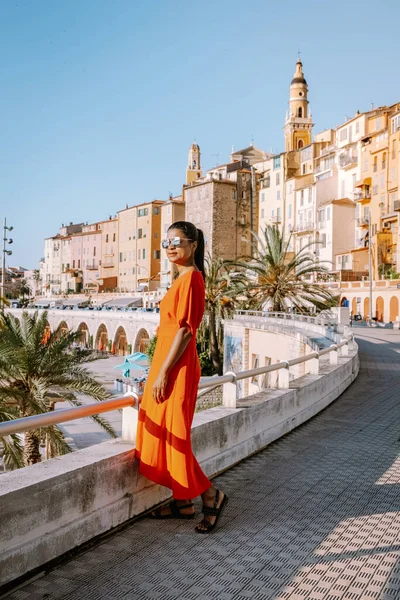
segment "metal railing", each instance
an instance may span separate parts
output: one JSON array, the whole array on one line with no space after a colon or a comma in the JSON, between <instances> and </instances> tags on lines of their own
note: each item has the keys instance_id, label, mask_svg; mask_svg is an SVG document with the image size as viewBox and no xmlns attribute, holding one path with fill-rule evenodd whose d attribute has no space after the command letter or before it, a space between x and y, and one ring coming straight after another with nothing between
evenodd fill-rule
<instances>
[{"instance_id":1,"label":"metal railing","mask_svg":"<svg viewBox=\"0 0 400 600\"><path fill-rule=\"evenodd\" d=\"M59 410L6 422L0 423L0 437L17 433L22 433L27 431L58 424L85 417L93 416L98 414L136 405L139 397L133 393L130 395L83 406Z\"/></svg>"},{"instance_id":2,"label":"metal railing","mask_svg":"<svg viewBox=\"0 0 400 600\"><path fill-rule=\"evenodd\" d=\"M133 392L127 395L98 403L67 409L63 409L43 414L18 419L0 424L0 437L58 424L110 411L128 407L138 407L139 396ZM342 348L347 349L342 353L348 356L348 347L354 342L352 337L336 344L331 345L323 350L311 352L310 354L287 361L281 361L275 364L239 372L230 371L221 376L214 376L201 379L198 388L200 396L226 383L236 384L238 381L270 373L276 371L280 372L284 370L285 376L278 384L279 389L289 389L289 368L313 360L318 360L318 365L312 369L312 374L318 374L319 358L330 353L330 361L333 365L337 364L337 351Z\"/></svg>"},{"instance_id":3,"label":"metal railing","mask_svg":"<svg viewBox=\"0 0 400 600\"><path fill-rule=\"evenodd\" d=\"M346 356L348 352L348 347L352 344L353 340L352 338L343 341L337 344L333 344L323 350L311 352L310 354L287 361L281 361L275 364L248 370L236 373L232 372L228 372L224 375L205 378L201 380L199 386L200 396L226 383L232 383L236 384L238 381L277 371L286 370L287 382L276 386L281 389L289 388L289 368L304 363L308 361L318 359L326 354L331 354L331 364L337 364L337 351L342 348L346 347ZM313 374L318 374L318 369L313 369ZM275 389L273 388L264 388L267 389Z\"/></svg>"},{"instance_id":4,"label":"metal railing","mask_svg":"<svg viewBox=\"0 0 400 600\"><path fill-rule=\"evenodd\" d=\"M301 223L297 224L294 228L294 231L297 232L311 231L315 229L315 224L312 222L304 222L306 223Z\"/></svg>"},{"instance_id":5,"label":"metal railing","mask_svg":"<svg viewBox=\"0 0 400 600\"><path fill-rule=\"evenodd\" d=\"M248 310L238 310L235 312L236 316L259 317L278 319L282 319L286 321L315 323L317 325L332 325L337 323L337 317L327 314L322 313L317 316L313 316L304 314L300 314L283 312L276 312Z\"/></svg>"},{"instance_id":6,"label":"metal railing","mask_svg":"<svg viewBox=\"0 0 400 600\"><path fill-rule=\"evenodd\" d=\"M358 201L367 200L371 199L371 192L369 191L354 191L353 194L354 201Z\"/></svg>"}]
</instances>

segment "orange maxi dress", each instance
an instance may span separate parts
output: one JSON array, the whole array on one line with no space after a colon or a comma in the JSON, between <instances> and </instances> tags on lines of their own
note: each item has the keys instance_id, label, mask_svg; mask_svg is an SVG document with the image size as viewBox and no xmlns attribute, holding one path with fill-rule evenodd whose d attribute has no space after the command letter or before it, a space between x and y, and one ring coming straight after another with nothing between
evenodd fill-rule
<instances>
[{"instance_id":1,"label":"orange maxi dress","mask_svg":"<svg viewBox=\"0 0 400 600\"><path fill-rule=\"evenodd\" d=\"M200 495L210 487L211 483L205 475L193 454L190 437L200 376L200 366L196 348L196 331L201 322L204 311L205 290L202 274L198 271L189 271L177 278L160 303L160 324L157 336L157 342L150 371L139 411L136 445L136 457L140 460L139 472L152 481L171 489L175 499L189 499ZM157 405L152 396L152 386L169 351L177 331L184 326L191 328L192 337L183 354L169 373L165 401Z\"/></svg>"}]
</instances>

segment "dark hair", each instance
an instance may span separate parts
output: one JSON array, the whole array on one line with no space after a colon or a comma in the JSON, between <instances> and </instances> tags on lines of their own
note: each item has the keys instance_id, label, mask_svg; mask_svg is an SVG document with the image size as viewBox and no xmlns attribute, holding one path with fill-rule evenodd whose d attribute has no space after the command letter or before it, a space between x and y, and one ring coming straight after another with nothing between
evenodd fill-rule
<instances>
[{"instance_id":1,"label":"dark hair","mask_svg":"<svg viewBox=\"0 0 400 600\"><path fill-rule=\"evenodd\" d=\"M185 236L192 241L197 241L197 246L194 259L197 267L202 274L202 275L205 280L205 274L204 259L205 249L204 236L202 230L198 229L193 223L185 221L178 221L169 226L168 230L176 229L182 231Z\"/></svg>"}]
</instances>

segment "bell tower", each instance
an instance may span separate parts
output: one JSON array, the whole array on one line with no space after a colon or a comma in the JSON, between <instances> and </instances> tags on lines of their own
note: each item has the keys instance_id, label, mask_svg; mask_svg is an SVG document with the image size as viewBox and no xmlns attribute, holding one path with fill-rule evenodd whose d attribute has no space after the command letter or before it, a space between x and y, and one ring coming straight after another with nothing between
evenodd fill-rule
<instances>
[{"instance_id":1,"label":"bell tower","mask_svg":"<svg viewBox=\"0 0 400 600\"><path fill-rule=\"evenodd\" d=\"M188 158L188 164L186 172L186 184L189 185L195 181L202 176L202 172L200 160L201 156L200 149L197 143L195 141L191 146L189 151Z\"/></svg>"},{"instance_id":2,"label":"bell tower","mask_svg":"<svg viewBox=\"0 0 400 600\"><path fill-rule=\"evenodd\" d=\"M284 130L285 134L285 151L287 152L299 149L312 143L312 129L313 125L311 111L308 99L308 86L304 76L302 63L299 57L296 64L296 70L290 86L289 110L287 111Z\"/></svg>"}]
</instances>

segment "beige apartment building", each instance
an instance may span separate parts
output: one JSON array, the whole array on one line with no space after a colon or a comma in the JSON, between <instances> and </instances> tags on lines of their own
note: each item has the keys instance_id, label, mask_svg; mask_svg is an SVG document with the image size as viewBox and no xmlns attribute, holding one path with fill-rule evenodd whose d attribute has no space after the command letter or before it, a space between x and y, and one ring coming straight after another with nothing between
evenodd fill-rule
<instances>
[{"instance_id":1,"label":"beige apartment building","mask_svg":"<svg viewBox=\"0 0 400 600\"><path fill-rule=\"evenodd\" d=\"M99 223L101 230L101 249L100 272L100 276L99 280L103 291L114 291L118 286L118 217L110 218Z\"/></svg>"},{"instance_id":2,"label":"beige apartment building","mask_svg":"<svg viewBox=\"0 0 400 600\"><path fill-rule=\"evenodd\" d=\"M161 207L161 240L166 238L168 229L174 222L185 220L185 204L181 196L171 197ZM176 268L169 261L164 250L161 248L161 244L160 242L161 259L160 266L161 264L160 287L161 289L166 290L170 287L177 273Z\"/></svg>"},{"instance_id":3,"label":"beige apartment building","mask_svg":"<svg viewBox=\"0 0 400 600\"><path fill-rule=\"evenodd\" d=\"M193 223L203 231L205 239L205 255L227 259L233 259L243 256L249 256L252 252L252 240L251 231L258 231L258 189L260 176L254 164L267 160L267 154L251 145L243 150L232 153L231 162L217 166L209 170L204 177L191 178L192 173L190 169L191 159L191 152L189 152L189 163L187 173L187 184L183 186L183 200L185 204L185 219ZM200 160L200 150L197 145L196 154L198 165Z\"/></svg>"},{"instance_id":4,"label":"beige apartment building","mask_svg":"<svg viewBox=\"0 0 400 600\"><path fill-rule=\"evenodd\" d=\"M141 204L137 206L128 207L118 212L118 262L119 290L125 292L135 292L155 290L160 286L160 265L161 253L160 249L161 231L161 211L164 201L160 200L150 202Z\"/></svg>"},{"instance_id":5,"label":"beige apartment building","mask_svg":"<svg viewBox=\"0 0 400 600\"><path fill-rule=\"evenodd\" d=\"M101 291L102 287L102 283L100 279L100 266L102 247L102 223L96 222L97 223L87 224L82 227L82 233L76 235L80 235L82 240L82 266L83 288L85 291L96 292Z\"/></svg>"}]
</instances>

